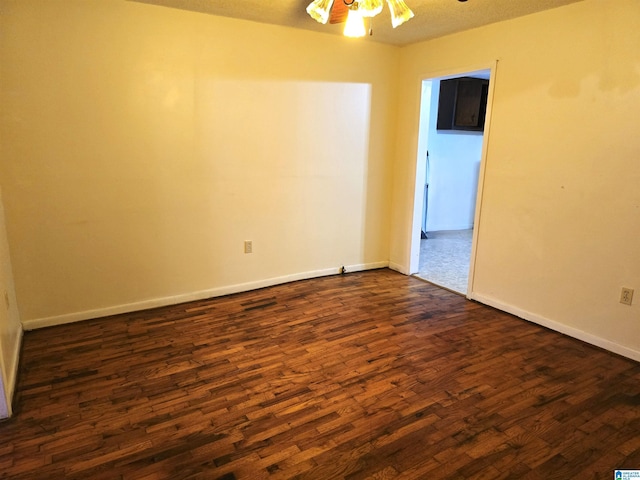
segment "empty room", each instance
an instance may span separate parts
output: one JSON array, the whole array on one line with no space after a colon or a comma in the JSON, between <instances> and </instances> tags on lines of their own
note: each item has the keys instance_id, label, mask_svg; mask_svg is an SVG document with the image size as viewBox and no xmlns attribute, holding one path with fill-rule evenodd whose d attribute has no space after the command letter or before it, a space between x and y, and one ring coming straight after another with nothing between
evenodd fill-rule
<instances>
[{"instance_id":1,"label":"empty room","mask_svg":"<svg viewBox=\"0 0 640 480\"><path fill-rule=\"evenodd\" d=\"M0 478L143 479L481 479L640 478L640 290L640 194L640 3L635 0L409 0L403 1L0 0ZM463 226L472 237L465 295L417 277L426 206L439 198L462 199L470 206ZM430 137L424 123L425 81L455 86L445 102L432 104L432 125L450 122ZM449 190L440 180L425 188L427 150L432 174L469 168L474 190ZM458 153L471 142L481 158L472 165L439 150L445 139ZM479 85L476 94L457 87L466 81ZM444 204L441 226L453 225Z\"/></svg>"}]
</instances>

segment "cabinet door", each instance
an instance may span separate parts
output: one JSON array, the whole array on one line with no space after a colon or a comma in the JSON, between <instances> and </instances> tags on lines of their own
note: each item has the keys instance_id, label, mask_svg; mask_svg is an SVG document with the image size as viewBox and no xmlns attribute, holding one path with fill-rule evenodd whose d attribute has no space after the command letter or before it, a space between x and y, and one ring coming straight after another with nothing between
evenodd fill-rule
<instances>
[{"instance_id":1,"label":"cabinet door","mask_svg":"<svg viewBox=\"0 0 640 480\"><path fill-rule=\"evenodd\" d=\"M454 107L456 100L458 80L456 79L450 79L440 81L439 100L437 123L437 130L449 130L453 128L454 120Z\"/></svg>"},{"instance_id":2,"label":"cabinet door","mask_svg":"<svg viewBox=\"0 0 640 480\"><path fill-rule=\"evenodd\" d=\"M448 79L440 81L440 94L438 110L437 130L455 130L480 131L484 129L488 91L488 80L471 77L460 77L452 79Z\"/></svg>"},{"instance_id":3,"label":"cabinet door","mask_svg":"<svg viewBox=\"0 0 640 480\"><path fill-rule=\"evenodd\" d=\"M483 82L476 79L458 79L454 121L454 127L467 127L476 128L481 126L481 105Z\"/></svg>"}]
</instances>

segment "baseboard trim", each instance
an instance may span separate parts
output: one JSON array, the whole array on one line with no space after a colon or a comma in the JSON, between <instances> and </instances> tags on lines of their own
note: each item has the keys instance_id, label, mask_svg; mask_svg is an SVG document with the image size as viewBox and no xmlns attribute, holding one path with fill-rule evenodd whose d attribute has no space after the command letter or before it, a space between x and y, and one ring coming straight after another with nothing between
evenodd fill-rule
<instances>
[{"instance_id":1,"label":"baseboard trim","mask_svg":"<svg viewBox=\"0 0 640 480\"><path fill-rule=\"evenodd\" d=\"M403 265L392 262L389 262L388 267L389 268L405 275L409 275L409 273L408 269L403 266Z\"/></svg>"},{"instance_id":2,"label":"baseboard trim","mask_svg":"<svg viewBox=\"0 0 640 480\"><path fill-rule=\"evenodd\" d=\"M4 387L3 378L0 374L0 420L8 419L11 415L9 404L12 403L8 401L8 396L5 395L6 391Z\"/></svg>"},{"instance_id":3,"label":"baseboard trim","mask_svg":"<svg viewBox=\"0 0 640 480\"><path fill-rule=\"evenodd\" d=\"M523 319L585 342L590 344L636 361L640 361L640 351L635 350L589 333L519 308L502 302L496 299L476 293L472 293L468 298L511 314Z\"/></svg>"},{"instance_id":4,"label":"baseboard trim","mask_svg":"<svg viewBox=\"0 0 640 480\"><path fill-rule=\"evenodd\" d=\"M427 232L444 232L451 231L468 230L474 228L474 224L472 222L471 224L455 225L443 225L427 226Z\"/></svg>"},{"instance_id":5,"label":"baseboard trim","mask_svg":"<svg viewBox=\"0 0 640 480\"><path fill-rule=\"evenodd\" d=\"M48 317L26 320L21 323L26 331L98 318L144 310L171 305L200 300L253 290L301 280L339 274L341 268L330 268L320 270L310 271L239 284L220 287L173 296L150 299L132 303ZM389 267L389 262L379 262L344 266L347 273Z\"/></svg>"},{"instance_id":6,"label":"baseboard trim","mask_svg":"<svg viewBox=\"0 0 640 480\"><path fill-rule=\"evenodd\" d=\"M11 417L13 412L13 401L17 384L19 365L20 354L22 346L23 332L21 329L18 333L17 341L15 343L13 351L11 354L12 358L12 364L13 368L7 372L8 378L5 379L6 382L4 386L8 413L8 417Z\"/></svg>"}]
</instances>

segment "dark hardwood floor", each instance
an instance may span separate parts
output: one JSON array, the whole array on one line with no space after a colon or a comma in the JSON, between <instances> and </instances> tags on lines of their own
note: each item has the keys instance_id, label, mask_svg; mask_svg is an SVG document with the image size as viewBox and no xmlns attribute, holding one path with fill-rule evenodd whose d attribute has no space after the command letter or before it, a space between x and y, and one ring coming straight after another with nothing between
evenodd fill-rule
<instances>
[{"instance_id":1,"label":"dark hardwood floor","mask_svg":"<svg viewBox=\"0 0 640 480\"><path fill-rule=\"evenodd\" d=\"M242 294L28 332L25 336L13 418L0 423L0 478L27 479L341 479L612 479L614 468L640 469L640 364L478 304L414 278L384 269L297 282Z\"/></svg>"}]
</instances>

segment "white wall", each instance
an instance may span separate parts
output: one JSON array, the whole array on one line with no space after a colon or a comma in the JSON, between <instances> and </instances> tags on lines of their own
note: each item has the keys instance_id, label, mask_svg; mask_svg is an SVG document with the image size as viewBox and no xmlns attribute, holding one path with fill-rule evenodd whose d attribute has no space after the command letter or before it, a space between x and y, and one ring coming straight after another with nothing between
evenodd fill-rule
<instances>
[{"instance_id":1,"label":"white wall","mask_svg":"<svg viewBox=\"0 0 640 480\"><path fill-rule=\"evenodd\" d=\"M427 223L427 231L456 230L473 228L478 180L483 141L483 133L452 130L437 130L437 120L440 79L434 79L432 84L427 147L430 155L429 196Z\"/></svg>"},{"instance_id":2,"label":"white wall","mask_svg":"<svg viewBox=\"0 0 640 480\"><path fill-rule=\"evenodd\" d=\"M478 236L472 296L481 301L640 360L640 300L630 307L619 304L620 288L626 286L640 291L640 161L639 112L640 108L640 50L629 46L640 44L640 3L635 0L616 1L586 0L571 5L417 44L402 50L399 108L391 250L390 261L395 265L409 265L420 86L422 80L450 70L474 70L497 60L491 123L488 136L481 217L476 229Z\"/></svg>"},{"instance_id":3,"label":"white wall","mask_svg":"<svg viewBox=\"0 0 640 480\"><path fill-rule=\"evenodd\" d=\"M5 394L5 389L2 375L0 375L0 419L7 418L9 415L9 411L7 398Z\"/></svg>"},{"instance_id":4,"label":"white wall","mask_svg":"<svg viewBox=\"0 0 640 480\"><path fill-rule=\"evenodd\" d=\"M17 372L22 333L22 328L17 306L11 261L7 239L5 224L4 206L2 200L2 192L0 192L0 419L11 414L11 402L17 379Z\"/></svg>"},{"instance_id":5,"label":"white wall","mask_svg":"<svg viewBox=\"0 0 640 480\"><path fill-rule=\"evenodd\" d=\"M131 2L106 2L30 0L1 1L0 60L5 69L0 94L3 111L0 128L5 158L0 166L16 285L23 323L30 328L232 292L305 277L339 272L341 264L353 269L388 265L392 158L398 48L334 36ZM254 254L243 254L243 241L252 239Z\"/></svg>"}]
</instances>

